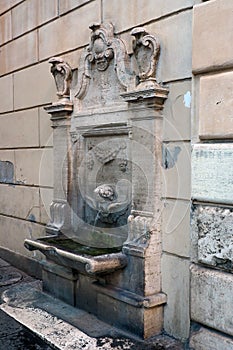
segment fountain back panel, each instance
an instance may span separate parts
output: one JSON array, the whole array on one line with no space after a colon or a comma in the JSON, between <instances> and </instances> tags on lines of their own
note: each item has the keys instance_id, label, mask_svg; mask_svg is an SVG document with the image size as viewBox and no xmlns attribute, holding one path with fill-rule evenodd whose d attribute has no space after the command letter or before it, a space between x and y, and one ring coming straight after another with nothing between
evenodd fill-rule
<instances>
[{"instance_id":1,"label":"fountain back panel","mask_svg":"<svg viewBox=\"0 0 233 350\"><path fill-rule=\"evenodd\" d=\"M51 116L54 144L54 198L50 208L51 219L46 227L45 238L25 240L25 247L31 250L40 250L46 258L42 262L44 290L74 306L85 309L107 322L143 338L147 338L161 332L163 325L163 305L166 301L166 297L161 291L160 261L161 255L161 176L160 169L161 159L162 109L169 90L156 82L156 71L160 48L158 39L141 28L134 28L131 33L134 39L134 55L128 55L123 41L114 34L114 29L111 23L90 25L91 33L89 46L82 51L78 71L71 68L62 58L54 57L49 60L57 89L58 100L45 109Z\"/></svg>"}]
</instances>

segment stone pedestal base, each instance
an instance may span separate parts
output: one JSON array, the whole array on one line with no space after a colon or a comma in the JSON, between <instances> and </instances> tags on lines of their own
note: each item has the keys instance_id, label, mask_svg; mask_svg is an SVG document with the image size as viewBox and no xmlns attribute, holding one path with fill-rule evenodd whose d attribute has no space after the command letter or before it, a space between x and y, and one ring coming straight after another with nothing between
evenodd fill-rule
<instances>
[{"instance_id":1,"label":"stone pedestal base","mask_svg":"<svg viewBox=\"0 0 233 350\"><path fill-rule=\"evenodd\" d=\"M107 284L104 277L95 277L87 276L77 272L73 269L62 266L49 261L42 262L43 290L73 306L80 308L95 315L100 319L112 325L146 339L150 337L161 333L163 324L163 305L166 301L166 295L162 293L158 293L144 297L135 293Z\"/></svg>"},{"instance_id":2,"label":"stone pedestal base","mask_svg":"<svg viewBox=\"0 0 233 350\"><path fill-rule=\"evenodd\" d=\"M60 299L65 302L75 307L75 293L76 285L78 282L78 274L74 273L71 269L65 267L54 263L49 261L44 261L42 264L42 272L43 286L43 290L49 293L55 297Z\"/></svg>"}]
</instances>

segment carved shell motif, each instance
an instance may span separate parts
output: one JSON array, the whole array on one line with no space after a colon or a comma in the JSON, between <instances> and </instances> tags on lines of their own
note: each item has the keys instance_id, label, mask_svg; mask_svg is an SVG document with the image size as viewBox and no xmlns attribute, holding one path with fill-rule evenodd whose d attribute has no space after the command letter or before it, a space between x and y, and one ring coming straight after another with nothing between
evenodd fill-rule
<instances>
[{"instance_id":1,"label":"carved shell motif","mask_svg":"<svg viewBox=\"0 0 233 350\"><path fill-rule=\"evenodd\" d=\"M108 68L109 64L109 63L114 56L114 52L112 47L110 47L112 43L113 35L113 24L109 23L104 26L104 25L97 24L93 24L89 27L92 31L91 42L87 50L91 53L87 56L87 57L90 62L92 63L96 63L96 66L99 71L104 71Z\"/></svg>"}]
</instances>

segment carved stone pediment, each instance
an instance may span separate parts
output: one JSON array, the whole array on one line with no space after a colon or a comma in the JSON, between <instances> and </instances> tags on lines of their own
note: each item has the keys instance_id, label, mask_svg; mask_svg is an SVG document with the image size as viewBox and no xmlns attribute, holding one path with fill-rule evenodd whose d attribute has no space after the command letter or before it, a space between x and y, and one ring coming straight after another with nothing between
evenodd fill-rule
<instances>
[{"instance_id":1,"label":"carved stone pediment","mask_svg":"<svg viewBox=\"0 0 233 350\"><path fill-rule=\"evenodd\" d=\"M91 83L94 79L96 89L96 82L100 79L101 85L99 88L102 92L99 97L97 90L95 97L100 98L104 104L105 100L115 99L117 94L110 96L106 92L106 90L110 90L114 86L115 90L118 91L118 97L120 92L126 91L132 80L133 76L129 70L130 62L124 42L114 35L114 26L110 23L103 24L93 24L88 27L92 30L90 43L84 52L81 58L78 73L78 83L75 89L75 97L83 101L89 90L89 95L92 95ZM108 70L107 74L104 72Z\"/></svg>"}]
</instances>

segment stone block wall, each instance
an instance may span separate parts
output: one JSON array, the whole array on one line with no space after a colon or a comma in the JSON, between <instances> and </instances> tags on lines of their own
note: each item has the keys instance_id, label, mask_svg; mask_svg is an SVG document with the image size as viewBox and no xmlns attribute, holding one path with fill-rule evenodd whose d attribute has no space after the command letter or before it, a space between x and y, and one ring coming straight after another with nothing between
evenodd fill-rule
<instances>
[{"instance_id":1,"label":"stone block wall","mask_svg":"<svg viewBox=\"0 0 233 350\"><path fill-rule=\"evenodd\" d=\"M191 268L191 318L193 322L193 329L189 348L196 350L225 349L233 349L233 313L231 304L233 288L233 250L233 201L232 197L233 189L233 101L232 97L233 85L233 49L229 42L233 37L233 2L226 0L212 0L194 7L193 20L193 57L192 66L194 77L193 90L194 94L192 140L192 197L193 201L191 226L191 255L193 264Z\"/></svg>"},{"instance_id":2,"label":"stone block wall","mask_svg":"<svg viewBox=\"0 0 233 350\"><path fill-rule=\"evenodd\" d=\"M81 49L88 43L89 35L88 25L94 22L112 21L115 26L115 31L126 43L129 53L133 52L130 31L137 26L144 26L147 31L158 36L161 42L161 51L157 79L168 87L170 91L165 107L162 138L163 144L163 161L161 165L163 176L162 247L162 290L167 294L168 300L164 310L164 330L177 338L185 340L189 337L189 306L190 226L189 221L191 188L190 171L191 108L192 74L192 28L193 6L202 1L200 0L76 0L0 0L0 94L1 98L0 109L0 174L4 174L0 180L1 201L0 208L0 253L9 257L12 252L22 257L26 256L40 259L39 255L34 256L25 250L22 243L26 237L35 238L43 234L44 225L48 220L48 206L52 199L53 183L52 139L49 117L42 109L56 99L54 82L49 70L48 58L57 54L69 63L73 68L77 68ZM12 163L13 174L7 169Z\"/></svg>"}]
</instances>

